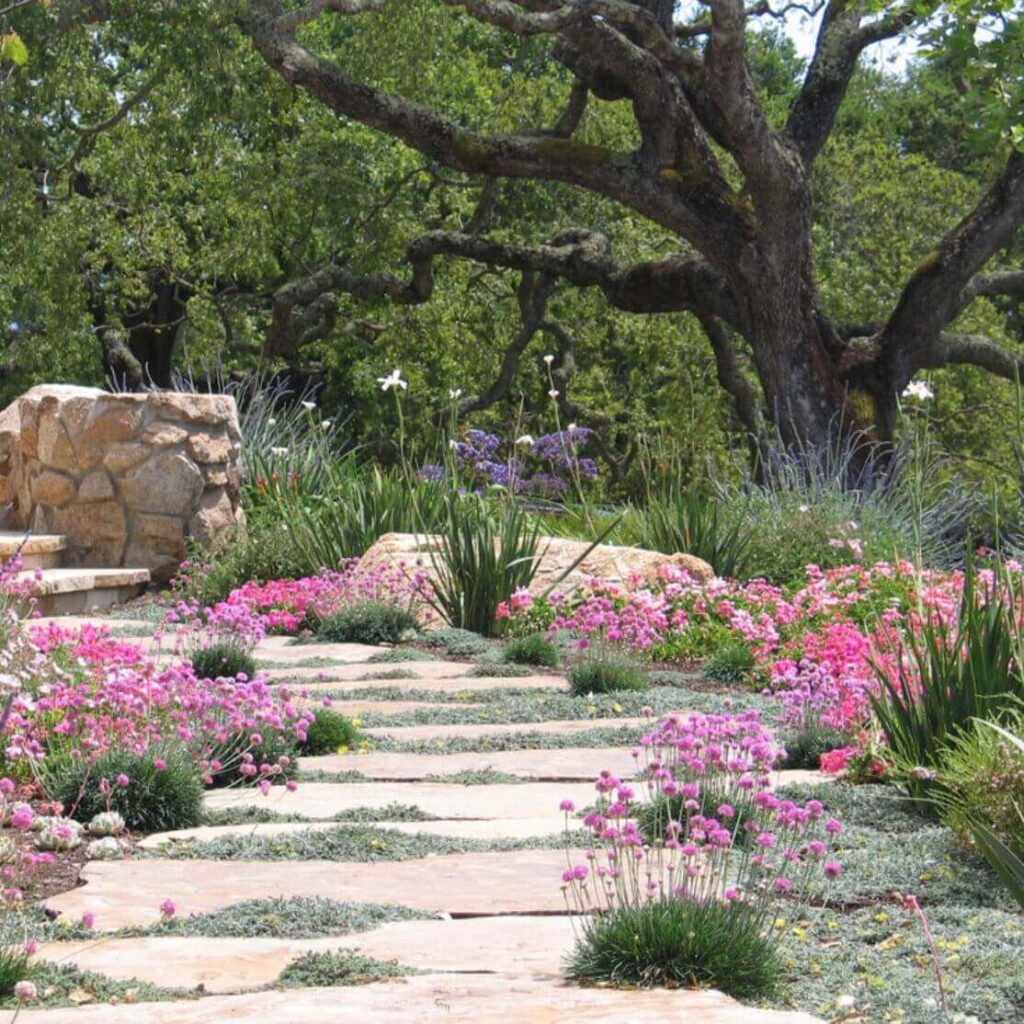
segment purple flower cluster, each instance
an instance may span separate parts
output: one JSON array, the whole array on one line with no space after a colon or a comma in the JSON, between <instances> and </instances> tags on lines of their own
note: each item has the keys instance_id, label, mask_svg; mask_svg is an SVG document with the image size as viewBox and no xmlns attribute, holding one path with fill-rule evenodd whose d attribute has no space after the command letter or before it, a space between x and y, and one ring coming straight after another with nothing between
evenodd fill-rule
<instances>
[{"instance_id":1,"label":"purple flower cluster","mask_svg":"<svg viewBox=\"0 0 1024 1024\"><path fill-rule=\"evenodd\" d=\"M491 486L507 488L515 493L557 499L569 490L573 476L584 482L597 479L598 469L595 459L579 454L593 438L594 432L588 428L574 426L570 429L543 435L536 439L523 437L518 443L522 451L518 453L511 444L506 454L502 454L503 442L498 435L477 429L468 429L453 446L456 467L460 477L468 477L472 487L480 491ZM435 463L427 463L418 470L418 479L439 482L447 477L446 467Z\"/></svg>"}]
</instances>

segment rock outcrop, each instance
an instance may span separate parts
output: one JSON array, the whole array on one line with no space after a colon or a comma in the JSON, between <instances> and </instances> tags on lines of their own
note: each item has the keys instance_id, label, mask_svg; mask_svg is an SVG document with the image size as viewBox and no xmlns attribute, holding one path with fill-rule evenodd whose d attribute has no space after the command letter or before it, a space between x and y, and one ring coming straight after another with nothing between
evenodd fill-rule
<instances>
[{"instance_id":1,"label":"rock outcrop","mask_svg":"<svg viewBox=\"0 0 1024 1024\"><path fill-rule=\"evenodd\" d=\"M146 567L157 582L168 579L186 555L186 541L190 536L209 549L217 549L228 540L244 517L239 503L241 434L234 400L229 396L170 393L110 394L92 388L40 384L0 414L0 502L8 505L7 526L35 532L67 535L65 566Z\"/></svg>"},{"instance_id":2,"label":"rock outcrop","mask_svg":"<svg viewBox=\"0 0 1024 1024\"><path fill-rule=\"evenodd\" d=\"M652 580L667 566L685 570L697 580L705 582L713 578L714 572L709 564L693 555L682 553L668 555L640 548L598 545L559 582L556 588L564 593L572 590L589 577L599 577L615 582L625 582L632 577L640 576ZM437 539L429 535L420 535L391 533L381 537L363 556L363 562L393 566L399 563L431 573L433 565L431 549L436 549ZM541 556L530 590L540 594L562 577L587 550L588 543L569 539L544 537L540 541Z\"/></svg>"}]
</instances>

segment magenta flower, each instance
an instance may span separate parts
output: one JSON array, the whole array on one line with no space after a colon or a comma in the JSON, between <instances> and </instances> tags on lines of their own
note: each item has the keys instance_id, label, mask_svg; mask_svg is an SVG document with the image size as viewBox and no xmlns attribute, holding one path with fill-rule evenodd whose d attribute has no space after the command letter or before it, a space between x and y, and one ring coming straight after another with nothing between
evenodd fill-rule
<instances>
[{"instance_id":1,"label":"magenta flower","mask_svg":"<svg viewBox=\"0 0 1024 1024\"><path fill-rule=\"evenodd\" d=\"M839 878L843 872L842 864L834 861L827 861L824 866L824 875L831 880L834 880Z\"/></svg>"},{"instance_id":2,"label":"magenta flower","mask_svg":"<svg viewBox=\"0 0 1024 1024\"><path fill-rule=\"evenodd\" d=\"M159 909L161 916L164 920L168 920L176 915L177 910L175 902L168 898L162 901L159 906Z\"/></svg>"},{"instance_id":3,"label":"magenta flower","mask_svg":"<svg viewBox=\"0 0 1024 1024\"><path fill-rule=\"evenodd\" d=\"M559 808L562 812L570 813L575 811L575 806L574 801L567 799L561 801Z\"/></svg>"}]
</instances>

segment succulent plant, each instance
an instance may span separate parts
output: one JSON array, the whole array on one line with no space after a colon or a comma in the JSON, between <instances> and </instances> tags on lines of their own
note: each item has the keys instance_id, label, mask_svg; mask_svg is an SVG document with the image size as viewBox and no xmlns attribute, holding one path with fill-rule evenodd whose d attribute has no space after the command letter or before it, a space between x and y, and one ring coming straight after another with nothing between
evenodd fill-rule
<instances>
[{"instance_id":1,"label":"succulent plant","mask_svg":"<svg viewBox=\"0 0 1024 1024\"><path fill-rule=\"evenodd\" d=\"M117 836L125 830L125 822L122 816L116 811L108 811L96 814L89 822L87 827L89 834L100 837L108 837Z\"/></svg>"}]
</instances>

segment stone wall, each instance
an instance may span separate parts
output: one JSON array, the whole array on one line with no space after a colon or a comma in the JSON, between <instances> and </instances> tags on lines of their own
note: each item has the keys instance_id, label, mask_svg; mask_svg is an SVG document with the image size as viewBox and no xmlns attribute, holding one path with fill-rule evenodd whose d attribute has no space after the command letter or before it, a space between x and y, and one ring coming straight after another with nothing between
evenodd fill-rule
<instances>
[{"instance_id":1,"label":"stone wall","mask_svg":"<svg viewBox=\"0 0 1024 1024\"><path fill-rule=\"evenodd\" d=\"M8 501L8 526L37 532L67 535L66 566L147 567L156 581L166 580L185 556L189 536L205 547L216 550L231 536L244 517L239 503L241 438L235 401L229 396L170 393L110 394L91 388L43 385L29 391L0 415L0 500Z\"/></svg>"}]
</instances>

